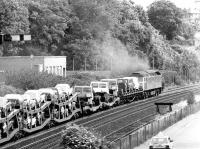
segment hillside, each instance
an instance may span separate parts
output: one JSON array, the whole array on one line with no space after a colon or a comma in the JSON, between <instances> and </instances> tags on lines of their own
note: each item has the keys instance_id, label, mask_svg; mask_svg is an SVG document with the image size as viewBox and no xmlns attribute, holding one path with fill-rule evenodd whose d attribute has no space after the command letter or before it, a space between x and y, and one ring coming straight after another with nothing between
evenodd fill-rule
<instances>
[{"instance_id":1,"label":"hillside","mask_svg":"<svg viewBox=\"0 0 200 149\"><path fill-rule=\"evenodd\" d=\"M193 40L196 27L195 25L185 21L184 17L186 16L188 12L177 7L172 3L166 0L156 1L150 5L146 12L141 6L136 6L133 2L125 1L120 2L113 0L78 0L74 1L70 0L2 0L0 3L0 23L1 21L0 29L5 34L32 34L32 41L24 43L19 42L5 43L0 46L0 56L25 55L63 55L67 56L67 65L68 70L72 70L74 61L74 70L84 70L85 63L88 70L111 70L120 73L129 72L151 68L177 71L180 75L185 73L183 68L187 67L187 71L191 72L191 74L199 72L199 61L196 54L183 50L183 47L174 45L190 44ZM182 43L178 40L183 38Z\"/></svg>"}]
</instances>

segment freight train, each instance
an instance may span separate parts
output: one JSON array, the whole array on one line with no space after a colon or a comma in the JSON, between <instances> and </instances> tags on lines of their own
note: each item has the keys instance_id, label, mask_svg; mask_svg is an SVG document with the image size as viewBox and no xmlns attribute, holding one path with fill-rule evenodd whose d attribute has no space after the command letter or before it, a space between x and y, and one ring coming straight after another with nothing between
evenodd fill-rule
<instances>
[{"instance_id":1,"label":"freight train","mask_svg":"<svg viewBox=\"0 0 200 149\"><path fill-rule=\"evenodd\" d=\"M23 95L19 94L8 94L0 98L0 144L1 144L10 140L13 138L17 138L23 134L30 134L36 131L43 129L48 126L51 126L52 123L57 124L69 121L80 116L82 116L110 108L111 107L130 102L159 95L163 91L162 74L158 71L147 70L147 71L134 72L128 77L119 78L111 79L103 79L99 81L95 81L91 82L90 86L75 86L72 88L67 84L59 84L54 87L38 89L39 90L27 90Z\"/></svg>"}]
</instances>

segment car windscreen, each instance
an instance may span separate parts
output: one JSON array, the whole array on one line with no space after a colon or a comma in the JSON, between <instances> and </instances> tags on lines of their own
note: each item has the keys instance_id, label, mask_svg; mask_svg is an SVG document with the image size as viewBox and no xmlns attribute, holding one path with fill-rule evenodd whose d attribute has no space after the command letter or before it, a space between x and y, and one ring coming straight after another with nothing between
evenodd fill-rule
<instances>
[{"instance_id":1,"label":"car windscreen","mask_svg":"<svg viewBox=\"0 0 200 149\"><path fill-rule=\"evenodd\" d=\"M168 139L166 138L153 138L152 141L153 144L163 144L168 143Z\"/></svg>"},{"instance_id":2,"label":"car windscreen","mask_svg":"<svg viewBox=\"0 0 200 149\"><path fill-rule=\"evenodd\" d=\"M84 87L83 90L83 92L90 93L91 93L91 88L87 87Z\"/></svg>"}]
</instances>

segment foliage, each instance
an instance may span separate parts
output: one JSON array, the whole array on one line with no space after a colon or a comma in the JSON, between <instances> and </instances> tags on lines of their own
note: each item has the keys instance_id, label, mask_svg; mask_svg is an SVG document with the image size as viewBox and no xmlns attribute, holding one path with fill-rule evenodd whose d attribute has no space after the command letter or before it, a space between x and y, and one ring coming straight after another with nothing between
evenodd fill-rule
<instances>
[{"instance_id":1,"label":"foliage","mask_svg":"<svg viewBox=\"0 0 200 149\"><path fill-rule=\"evenodd\" d=\"M182 13L181 9L177 7L176 6L176 5L171 2L167 0L160 0L152 3L149 7L148 11L148 15L150 23L164 35L166 35L166 38L169 40L173 39L176 36L181 23Z\"/></svg>"},{"instance_id":2,"label":"foliage","mask_svg":"<svg viewBox=\"0 0 200 149\"><path fill-rule=\"evenodd\" d=\"M180 75L178 75L176 71L168 71L162 70L164 71L160 71L163 77L163 80L165 84L165 86L172 85L172 84L175 85L183 85L182 78L181 80Z\"/></svg>"},{"instance_id":3,"label":"foliage","mask_svg":"<svg viewBox=\"0 0 200 149\"><path fill-rule=\"evenodd\" d=\"M44 73L40 73L35 71L27 70L21 70L17 72L7 72L6 75L6 79L5 83L8 85L11 85L18 88L25 90L32 89L36 89L50 87L54 87L56 84L61 83L66 83L71 85L72 86L76 84L77 85L90 85L90 82L93 80L101 79L103 77L100 73L100 75L94 75L87 73L82 74L76 73L69 75L65 78L60 76L56 76L51 74Z\"/></svg>"},{"instance_id":4,"label":"foliage","mask_svg":"<svg viewBox=\"0 0 200 149\"><path fill-rule=\"evenodd\" d=\"M179 44L183 45L188 44L192 45L194 32L197 28L197 25L184 21L183 16L188 15L188 11L182 10L167 0L162 0L156 1L150 5L147 12L141 7L130 1L100 0L78 0L74 1L58 0L2 0L0 3L0 29L4 33L19 34L23 33L32 35L32 42L20 42L4 43L0 48L0 55L6 56L21 55L25 56L34 55L63 55L67 56L67 70L84 70L86 67L86 70L114 70L113 72L127 73L129 71L145 70L151 68L173 70L181 74L182 68L186 61L192 71L199 68L197 65L199 60L194 55L192 61L188 60L191 54L183 54L184 49L181 46L179 50L175 45ZM79 82L76 77L71 80ZM29 85L29 89L32 86L38 86L36 85ZM163 37L166 36L167 40ZM45 86L47 85L38 85Z\"/></svg>"},{"instance_id":5,"label":"foliage","mask_svg":"<svg viewBox=\"0 0 200 149\"><path fill-rule=\"evenodd\" d=\"M98 133L93 130L87 129L89 128L84 128L84 127L73 124L72 125L68 124L64 130L62 132L62 140L61 145L62 145L67 149L89 149L87 148L94 149L99 149L99 148L102 144L101 142L102 138ZM106 149L105 146L104 149Z\"/></svg>"},{"instance_id":6,"label":"foliage","mask_svg":"<svg viewBox=\"0 0 200 149\"><path fill-rule=\"evenodd\" d=\"M195 97L193 93L192 92L187 100L188 105L191 105L195 103L196 101L195 102Z\"/></svg>"},{"instance_id":7,"label":"foliage","mask_svg":"<svg viewBox=\"0 0 200 149\"><path fill-rule=\"evenodd\" d=\"M0 31L5 34L21 34L28 33L29 31L29 22L28 17L29 19L28 11L27 7L25 7L23 2L12 0L1 0L0 3ZM0 48L0 51L1 55L10 55L13 51L13 55L17 54L19 49L17 48L16 47L14 53L12 44L5 44L3 48Z\"/></svg>"},{"instance_id":8,"label":"foliage","mask_svg":"<svg viewBox=\"0 0 200 149\"><path fill-rule=\"evenodd\" d=\"M8 85L0 85L0 96L5 96L7 94L23 94L24 92L22 89L16 88L12 86Z\"/></svg>"}]
</instances>

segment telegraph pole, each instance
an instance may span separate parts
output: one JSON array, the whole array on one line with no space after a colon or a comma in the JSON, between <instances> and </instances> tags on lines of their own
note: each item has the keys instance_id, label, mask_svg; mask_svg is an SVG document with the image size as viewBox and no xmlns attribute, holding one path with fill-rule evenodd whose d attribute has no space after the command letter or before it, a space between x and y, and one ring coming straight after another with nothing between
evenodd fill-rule
<instances>
[{"instance_id":1,"label":"telegraph pole","mask_svg":"<svg viewBox=\"0 0 200 149\"><path fill-rule=\"evenodd\" d=\"M3 35L1 29L0 32L0 46L3 42Z\"/></svg>"}]
</instances>

